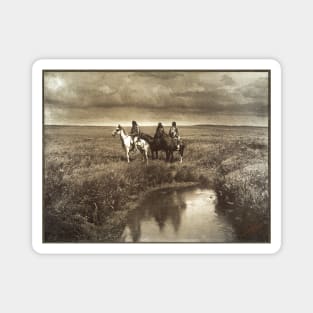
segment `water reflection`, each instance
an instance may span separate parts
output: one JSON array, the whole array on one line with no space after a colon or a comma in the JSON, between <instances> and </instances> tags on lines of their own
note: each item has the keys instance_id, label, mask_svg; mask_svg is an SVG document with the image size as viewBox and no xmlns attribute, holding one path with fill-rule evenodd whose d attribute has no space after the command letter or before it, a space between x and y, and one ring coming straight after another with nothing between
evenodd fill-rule
<instances>
[{"instance_id":1,"label":"water reflection","mask_svg":"<svg viewBox=\"0 0 313 313\"><path fill-rule=\"evenodd\" d=\"M218 215L215 209L217 202L217 198L214 190L202 190L198 188L187 188L176 190L170 189L157 191L149 194L141 203L138 209L134 210L129 216L127 224L121 238L122 242L224 242L233 241L235 236L232 227L225 217Z\"/></svg>"}]
</instances>

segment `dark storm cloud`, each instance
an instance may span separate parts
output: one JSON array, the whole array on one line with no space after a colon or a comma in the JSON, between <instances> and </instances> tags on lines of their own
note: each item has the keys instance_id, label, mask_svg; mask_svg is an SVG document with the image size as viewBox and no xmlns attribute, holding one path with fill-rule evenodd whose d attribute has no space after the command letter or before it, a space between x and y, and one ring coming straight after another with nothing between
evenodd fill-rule
<instances>
[{"instance_id":1,"label":"dark storm cloud","mask_svg":"<svg viewBox=\"0 0 313 313\"><path fill-rule=\"evenodd\" d=\"M261 101L265 102L268 96L268 91L267 93L268 87L268 80L263 78L259 78L254 82L245 86L246 87L241 89L242 95L250 99L258 99Z\"/></svg>"},{"instance_id":2,"label":"dark storm cloud","mask_svg":"<svg viewBox=\"0 0 313 313\"><path fill-rule=\"evenodd\" d=\"M211 109L215 107L219 108L221 106L226 105L224 104L234 103L234 99L226 92L222 90L216 90L208 91L204 90L206 91L190 91L175 93L175 96L186 99L185 100L185 104L188 104L194 101L196 105L194 106L193 107L206 109L210 111Z\"/></svg>"},{"instance_id":3,"label":"dark storm cloud","mask_svg":"<svg viewBox=\"0 0 313 313\"><path fill-rule=\"evenodd\" d=\"M268 100L268 82L267 73L262 72L155 72L46 72L44 78L44 88L45 122L51 124L114 124L134 119L149 123L154 123L159 120L166 121L175 119L185 123L204 123L217 121L227 124L231 115L231 123L244 123L244 116L250 116L254 123L264 124L267 116ZM263 117L262 121L255 118Z\"/></svg>"}]
</instances>

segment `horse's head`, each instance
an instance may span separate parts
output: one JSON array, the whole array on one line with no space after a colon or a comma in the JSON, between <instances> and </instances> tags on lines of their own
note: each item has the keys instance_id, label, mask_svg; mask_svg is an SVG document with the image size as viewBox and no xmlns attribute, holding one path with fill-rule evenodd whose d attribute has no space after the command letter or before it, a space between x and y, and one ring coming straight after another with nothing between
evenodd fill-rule
<instances>
[{"instance_id":1,"label":"horse's head","mask_svg":"<svg viewBox=\"0 0 313 313\"><path fill-rule=\"evenodd\" d=\"M112 132L112 136L116 136L116 135L121 133L122 128L120 124L119 124L116 129Z\"/></svg>"}]
</instances>

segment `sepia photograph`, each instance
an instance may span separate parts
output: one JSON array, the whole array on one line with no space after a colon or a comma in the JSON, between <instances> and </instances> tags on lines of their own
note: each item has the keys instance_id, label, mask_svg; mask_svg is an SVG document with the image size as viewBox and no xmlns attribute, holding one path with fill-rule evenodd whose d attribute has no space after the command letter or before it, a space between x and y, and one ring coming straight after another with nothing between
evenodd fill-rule
<instances>
[{"instance_id":1,"label":"sepia photograph","mask_svg":"<svg viewBox=\"0 0 313 313\"><path fill-rule=\"evenodd\" d=\"M271 243L271 81L271 69L242 69L218 70L202 69L152 70L68 69L42 70L42 243L113 243L117 244L146 243L173 243L242 244L246 243L263 244Z\"/></svg>"}]
</instances>

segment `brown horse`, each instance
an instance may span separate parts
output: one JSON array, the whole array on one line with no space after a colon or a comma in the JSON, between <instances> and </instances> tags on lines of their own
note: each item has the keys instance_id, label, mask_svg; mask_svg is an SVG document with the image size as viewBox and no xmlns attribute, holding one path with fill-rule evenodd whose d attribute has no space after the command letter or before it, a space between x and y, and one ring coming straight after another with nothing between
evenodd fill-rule
<instances>
[{"instance_id":1,"label":"brown horse","mask_svg":"<svg viewBox=\"0 0 313 313\"><path fill-rule=\"evenodd\" d=\"M151 152L152 153L152 157L153 159L155 155L157 159L158 157L158 151L165 151L166 155L166 160L172 162L173 162L174 156L175 155L173 155L175 151L179 153L180 157L180 162L182 163L185 146L185 144L181 141L178 146L177 142L178 141L168 135L164 132L161 133L153 137L147 134L141 133L141 138L145 140L149 143Z\"/></svg>"},{"instance_id":2,"label":"brown horse","mask_svg":"<svg viewBox=\"0 0 313 313\"><path fill-rule=\"evenodd\" d=\"M140 137L143 139L147 142L149 143L150 148L152 156L152 159L157 158L158 158L158 151L162 149L161 148L158 142L151 136L147 134L141 132Z\"/></svg>"},{"instance_id":3,"label":"brown horse","mask_svg":"<svg viewBox=\"0 0 313 313\"><path fill-rule=\"evenodd\" d=\"M183 159L184 150L185 148L185 144L181 141L179 142L179 146L176 139L171 137L165 133L161 135L160 141L160 145L162 148L166 153L166 157L167 161L173 162L174 157L173 155L175 151L179 153L180 157L180 163L182 163Z\"/></svg>"}]
</instances>

